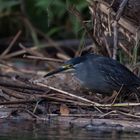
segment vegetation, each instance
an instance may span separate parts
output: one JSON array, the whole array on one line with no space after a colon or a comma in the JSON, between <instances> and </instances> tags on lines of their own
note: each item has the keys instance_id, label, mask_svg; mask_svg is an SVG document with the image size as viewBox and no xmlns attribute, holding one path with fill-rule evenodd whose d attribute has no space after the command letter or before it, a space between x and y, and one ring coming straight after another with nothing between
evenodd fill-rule
<instances>
[{"instance_id":1,"label":"vegetation","mask_svg":"<svg viewBox=\"0 0 140 140\"><path fill-rule=\"evenodd\" d=\"M76 17L69 11L69 7L73 5L82 13L85 20L91 16L89 16L89 12L87 4L87 1L83 0L51 0L0 0L0 37L2 38L6 38L11 36L13 37L20 30L22 30L22 34L23 40L27 41L28 40L33 41L37 45L42 36L46 36L55 39L62 40L60 39L73 38L80 38L82 43L84 37L86 36L85 32L83 32L83 27ZM133 61L130 57L129 64L131 60L133 65L136 63L137 59L139 59L137 55L139 55L138 50L139 43L137 43L135 47L131 49L131 54L133 51ZM119 55L119 60L124 63L124 60L128 62L128 57L125 58L124 54L120 48L117 52L118 57Z\"/></svg>"},{"instance_id":2,"label":"vegetation","mask_svg":"<svg viewBox=\"0 0 140 140\"><path fill-rule=\"evenodd\" d=\"M29 38L30 34L34 40L36 38L32 29L35 28L39 30L48 36L56 38L60 38L63 39L67 37L71 38L80 37L81 37L82 33L81 31L82 29L80 24L77 20L75 16L74 16L69 12L68 7L71 5L75 5L77 9L84 13L85 17L88 14L87 5L86 1L84 0L77 1L73 0L52 0L54 1L48 0L18 0L0 0L0 28L1 32L0 33L0 37L7 37L15 34L18 30L22 30L24 37Z\"/></svg>"}]
</instances>

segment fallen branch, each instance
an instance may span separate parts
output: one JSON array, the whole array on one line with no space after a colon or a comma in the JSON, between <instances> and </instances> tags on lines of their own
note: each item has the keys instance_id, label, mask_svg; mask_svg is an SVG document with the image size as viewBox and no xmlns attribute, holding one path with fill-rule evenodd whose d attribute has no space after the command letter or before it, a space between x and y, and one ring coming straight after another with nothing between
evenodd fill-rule
<instances>
[{"instance_id":1,"label":"fallen branch","mask_svg":"<svg viewBox=\"0 0 140 140\"><path fill-rule=\"evenodd\" d=\"M56 91L63 94L74 98L79 100L92 104L90 105L99 106L101 105L97 103L89 100L82 97L80 97L76 95L70 93L56 88L49 86L46 85L41 83L35 83L39 86L40 86L48 88L54 91Z\"/></svg>"}]
</instances>

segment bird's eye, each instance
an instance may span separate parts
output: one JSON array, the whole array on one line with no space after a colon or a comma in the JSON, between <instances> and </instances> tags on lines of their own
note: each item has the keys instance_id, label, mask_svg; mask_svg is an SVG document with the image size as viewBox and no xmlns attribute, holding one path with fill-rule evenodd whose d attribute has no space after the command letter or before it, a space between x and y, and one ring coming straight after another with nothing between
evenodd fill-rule
<instances>
[{"instance_id":1,"label":"bird's eye","mask_svg":"<svg viewBox=\"0 0 140 140\"><path fill-rule=\"evenodd\" d=\"M71 64L69 64L69 68L72 68L74 66Z\"/></svg>"},{"instance_id":2,"label":"bird's eye","mask_svg":"<svg viewBox=\"0 0 140 140\"><path fill-rule=\"evenodd\" d=\"M73 65L69 64L67 64L62 67L69 69L73 67Z\"/></svg>"}]
</instances>

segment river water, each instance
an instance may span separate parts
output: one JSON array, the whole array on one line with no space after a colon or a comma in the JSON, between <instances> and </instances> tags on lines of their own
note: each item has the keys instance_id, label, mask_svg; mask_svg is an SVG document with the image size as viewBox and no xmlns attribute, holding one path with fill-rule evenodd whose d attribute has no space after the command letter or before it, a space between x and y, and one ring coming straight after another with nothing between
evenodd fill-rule
<instances>
[{"instance_id":1,"label":"river water","mask_svg":"<svg viewBox=\"0 0 140 140\"><path fill-rule=\"evenodd\" d=\"M140 134L136 133L126 133L113 131L107 132L109 131L93 130L86 130L85 128L75 127L70 127L70 125L61 124L55 123L45 122L41 122L22 120L0 120L0 140L140 140Z\"/></svg>"}]
</instances>

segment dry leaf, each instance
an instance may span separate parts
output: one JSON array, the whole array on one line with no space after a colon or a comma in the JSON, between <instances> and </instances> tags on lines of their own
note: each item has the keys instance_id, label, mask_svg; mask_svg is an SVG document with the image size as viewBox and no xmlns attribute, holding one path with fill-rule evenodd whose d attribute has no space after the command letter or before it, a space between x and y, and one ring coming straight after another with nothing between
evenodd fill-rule
<instances>
[{"instance_id":1,"label":"dry leaf","mask_svg":"<svg viewBox=\"0 0 140 140\"><path fill-rule=\"evenodd\" d=\"M67 105L65 104L61 104L60 108L60 112L61 116L68 116L70 112L70 111Z\"/></svg>"}]
</instances>

